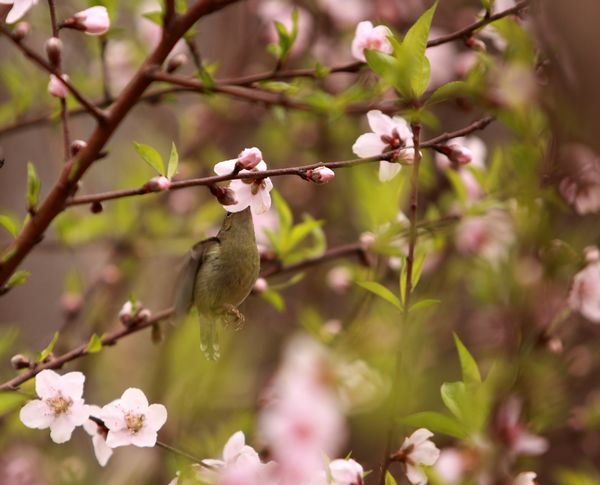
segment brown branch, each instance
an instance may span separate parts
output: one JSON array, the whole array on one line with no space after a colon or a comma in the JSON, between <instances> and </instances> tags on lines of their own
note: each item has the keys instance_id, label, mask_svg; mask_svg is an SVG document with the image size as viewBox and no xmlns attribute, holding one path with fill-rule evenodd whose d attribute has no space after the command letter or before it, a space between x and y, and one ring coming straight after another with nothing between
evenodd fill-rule
<instances>
[{"instance_id":1,"label":"brown branch","mask_svg":"<svg viewBox=\"0 0 600 485\"><path fill-rule=\"evenodd\" d=\"M58 181L30 221L12 244L3 254L0 260L0 286L4 285L18 266L38 242L43 238L44 232L57 215L64 210L66 200L71 196L82 176L97 159L114 132L151 83L147 73L151 68L162 64L176 43L198 19L233 3L237 0L196 0L189 8L185 15L175 19L157 46L121 93L110 110L105 122L98 125L87 141L87 146L78 154L77 158L69 161L64 167ZM9 36L17 45L23 47L10 34L6 28L0 24L0 30Z\"/></svg>"},{"instance_id":2,"label":"brown branch","mask_svg":"<svg viewBox=\"0 0 600 485\"><path fill-rule=\"evenodd\" d=\"M104 122L107 116L76 89L70 81L63 79L59 68L53 66L49 63L41 56L31 49L22 43L21 39L13 35L9 29L0 23L0 33L12 41L21 51L24 55L48 73L55 75L58 80L64 85L78 102L86 109L88 113L95 117L98 122Z\"/></svg>"},{"instance_id":3,"label":"brown branch","mask_svg":"<svg viewBox=\"0 0 600 485\"><path fill-rule=\"evenodd\" d=\"M395 153L393 150L374 157L350 159L345 161L323 162L300 166L267 170L262 172L242 173L234 173L222 176L211 176L172 182L170 190L175 190L195 186L209 186L221 182L237 179L257 179L271 177L295 175L305 179L306 171L322 166L334 169L346 168L363 164L392 159ZM66 207L96 203L100 203L105 201L148 194L158 192L144 186L136 189L127 189L96 194L74 197L66 201ZM443 134L420 144L421 148L432 148L436 145L456 137L463 136L484 128L493 121L493 117L487 116L459 130Z\"/></svg>"}]
</instances>

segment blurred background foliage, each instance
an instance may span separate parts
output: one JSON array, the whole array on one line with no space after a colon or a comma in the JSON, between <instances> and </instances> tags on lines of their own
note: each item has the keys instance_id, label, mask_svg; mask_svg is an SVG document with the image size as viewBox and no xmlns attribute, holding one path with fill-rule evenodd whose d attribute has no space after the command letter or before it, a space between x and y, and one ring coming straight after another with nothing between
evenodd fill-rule
<instances>
[{"instance_id":1,"label":"blurred background foliage","mask_svg":"<svg viewBox=\"0 0 600 485\"><path fill-rule=\"evenodd\" d=\"M546 27L557 17L551 2L524 20L507 18L495 23L494 38L480 35L488 50L476 52L459 42L429 50L433 73L430 89L455 79L465 79L469 95L430 108L424 139L462 127L490 112L498 119L478 134L487 148L483 169L467 168L486 195L473 199L458 172L440 170L436 154L425 150L420 179L418 254L424 265L413 303L434 299L411 312L410 326L400 331L401 311L365 288L364 282L378 282L397 295L405 251L407 226L397 215L407 208L410 170L405 168L392 182L379 183L374 163L336 171L336 180L322 187L294 177L277 177L272 211L256 220L265 269L302 262L339 245L362 242L365 252L269 278L269 290L251 296L242 307L247 323L239 332L225 331L223 357L216 363L206 361L199 350L199 328L191 321L177 328L162 322L160 342L153 342L149 331L138 333L67 367L86 373L86 401L104 405L128 387L144 388L151 402L165 403L170 416L160 438L200 457L218 456L225 440L239 428L252 436L260 397L278 365L287 338L299 332L308 333L331 349L336 358L369 364L361 385L375 388L348 418L351 433L346 449L368 469L377 470L386 432L385 401L391 387L401 394L399 417L422 411L448 413L440 396L441 384L460 380L460 365L452 335L454 331L474 356L488 385L485 404L473 404L483 415L475 426L477 436L500 450L506 445L499 436L495 417L506 400L515 396L523 403L522 420L528 429L549 439L549 451L535 458L519 458L515 469L537 469L541 482L573 485L600 484L600 327L574 314L564 316L571 278L583 266L582 248L598 242L597 216L577 213L556 189L571 160L558 157L560 146L585 140L575 136L578 105L561 117L565 99L555 97L562 73L542 48L556 40ZM22 267L32 273L27 282L0 299L0 375L4 381L14 375L8 360L16 353L34 356L59 332L54 352L60 353L119 326L117 313L131 294L154 312L170 306L179 261L195 242L215 233L225 212L203 186L106 202L101 213L92 214L87 206L65 210ZM96 163L81 182L80 194L143 186L154 174L135 153L132 141L152 145L165 157L174 141L181 157L178 179L210 175L215 162L235 157L244 147L259 146L270 168L353 158L351 145L366 128L365 109L345 114L347 106L374 106L391 98L368 69L355 74L337 74L314 80L299 79L262 85L264 89L283 92L314 107L310 113L191 93L164 96L138 105L112 139L106 158ZM24 429L15 412L26 398L18 394L0 393L0 477L20 472L32 484L167 483L187 460L158 449L120 449L105 469L96 465L87 435L76 433L73 444L51 445L46 433ZM51 123L0 133L0 149L6 161L0 172L0 209L20 226L26 215L26 163L32 161L40 177L42 199L55 181L63 160L57 104L46 92L47 78L6 43L0 43L0 126L52 112ZM246 1L200 22L190 37L201 53L204 65L217 79L270 70L275 62L265 48L272 39L273 6L290 13L292 2ZM361 14L348 22L323 0L294 2L300 10L300 34L285 67L335 66L351 60L349 46L357 20L376 19L403 33L431 2L382 0L361 2ZM149 51L153 26L140 13L154 10L146 2L108 2L112 24L106 47L110 91L116 95ZM103 99L99 39L64 31L64 67L75 84L92 99ZM433 23L436 34L451 32L474 20L481 8L477 1L448 0L441 3ZM46 8L41 4L27 15L33 27L27 42L39 49L49 34ZM463 226L473 220L486 223L481 244L461 245L461 230L471 235L478 229ZM85 115L72 118L73 137L85 139L92 125ZM85 7L84 2L68 1L57 6L63 16ZM400 347L403 372L394 380L394 360ZM438 434L437 446L457 446L456 439ZM580 8L580 17L590 16L594 6ZM2 229L0 242L8 243L12 235ZM590 76L574 67L571 76ZM361 388L351 391L356 398L367 392ZM191 61L180 71L193 74ZM476 449L469 440L458 446Z\"/></svg>"}]
</instances>

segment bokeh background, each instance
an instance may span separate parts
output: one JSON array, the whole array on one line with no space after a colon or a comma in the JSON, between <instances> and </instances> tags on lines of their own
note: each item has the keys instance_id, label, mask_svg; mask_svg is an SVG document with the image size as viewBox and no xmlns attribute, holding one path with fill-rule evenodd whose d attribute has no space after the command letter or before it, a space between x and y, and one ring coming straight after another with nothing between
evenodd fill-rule
<instances>
[{"instance_id":1,"label":"bokeh background","mask_svg":"<svg viewBox=\"0 0 600 485\"><path fill-rule=\"evenodd\" d=\"M486 144L482 167L469 172L482 192L473 196L466 181L441 168L434 153L424 152L419 215L424 225L417 250L425 262L415 299L437 299L440 303L415 313L410 330L400 331L400 311L354 283L377 280L397 293L406 227L397 216L407 205L409 169L386 185L378 181L375 163L336 171L336 180L322 187L292 176L272 179L278 194L273 209L256 220L264 270L318 256L328 248L362 242L364 249L341 258L268 278L269 291L252 294L241 308L247 323L240 331L224 331L222 359L208 363L199 351L199 330L192 320L179 327L161 323L161 339L145 330L65 367L86 373L86 401L103 405L129 387L143 388L151 402L165 403L170 416L160 438L200 457L218 456L227 437L240 428L260 447L255 418L265 391L285 353L286 342L299 332L313 336L340 362L364 361L366 367L349 371L356 400L347 413L349 437L340 457L349 452L368 469L377 470L386 435L385 402L392 387L402 392L400 416L417 411L444 409L438 392L442 382L459 380L460 368L451 333L456 332L476 358L484 374L498 367L491 414L483 434L498 457L510 452L496 419L511 396L522 404L521 424L548 440L549 450L539 456L510 458L511 467L537 470L541 482L571 485L600 483L600 327L575 313L565 314L572 277L584 265L583 248L598 243L600 200L598 125L600 67L596 52L599 5L592 0L574 3L535 1L527 16L498 21L496 30L478 36L487 50L477 51L459 41L430 49L432 89L452 80L467 79L473 88L470 97L434 107L424 138L460 128L486 114L496 114L498 120L476 135ZM170 306L179 263L192 244L217 232L225 211L203 186L106 202L98 215L85 206L66 210L22 265L31 274L27 283L0 297L0 374L3 382L15 374L8 360L16 353L34 356L60 331L55 354L119 327L118 312L132 294L154 313ZM244 147L259 146L270 168L354 158L352 144L367 128L365 112L394 98L365 70L262 86L302 100L313 108L305 112L189 92L138 104L109 143L107 156L94 165L81 182L80 194L139 187L154 175L135 152L132 141L153 145L166 159L173 141L181 156L179 179L210 175L214 163L235 157ZM193 39L206 69L218 79L268 71L276 63L265 47L276 40L273 20L289 21L293 5L299 9L299 37L285 68L351 63L350 46L356 23L367 18L403 34L431 2L416 0L266 0L241 2L198 22ZM5 160L0 172L0 211L22 221L25 216L26 165L32 160L42 181L41 197L48 193L63 164L57 101L46 94L47 77L0 37L0 154ZM30 484L167 483L188 461L159 449L119 449L106 468L98 467L83 431L62 447L51 443L46 432L28 430L17 420L20 402L0 396L0 482ZM158 8L146 2L116 2L111 9L112 28L105 44L109 92L116 96L156 42L159 28L140 15ZM64 31L64 70L89 98L102 100L103 87L99 39ZM435 16L432 39L473 22L482 9L477 1L443 0ZM40 51L50 32L44 2L27 14L33 29L26 42ZM311 225L301 243L283 248L281 232L288 209L295 224ZM85 114L71 117L72 138L85 139L94 125ZM62 17L87 6L84 2L64 1L57 6ZM394 359L401 348L406 371L394 380ZM50 113L53 120L17 128L12 125ZM195 72L184 43L175 49L189 57L179 74ZM476 445L462 443L459 447L477 463ZM457 447L455 440L438 435L438 447ZM0 244L8 245L11 235L2 229ZM464 482L479 483L475 471ZM433 482L451 483L441 473ZM513 4L497 1L497 11ZM403 481L400 466L393 473Z\"/></svg>"}]
</instances>

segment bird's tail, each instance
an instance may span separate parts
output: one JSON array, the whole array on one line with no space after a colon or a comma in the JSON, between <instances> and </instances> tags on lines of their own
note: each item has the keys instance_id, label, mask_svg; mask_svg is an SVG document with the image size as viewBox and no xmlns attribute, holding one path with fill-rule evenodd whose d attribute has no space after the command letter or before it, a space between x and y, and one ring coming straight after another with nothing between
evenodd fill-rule
<instances>
[{"instance_id":1,"label":"bird's tail","mask_svg":"<svg viewBox=\"0 0 600 485\"><path fill-rule=\"evenodd\" d=\"M214 361L218 360L220 356L219 330L220 324L213 316L212 318L202 319L200 323L200 327L201 349L207 359Z\"/></svg>"}]
</instances>

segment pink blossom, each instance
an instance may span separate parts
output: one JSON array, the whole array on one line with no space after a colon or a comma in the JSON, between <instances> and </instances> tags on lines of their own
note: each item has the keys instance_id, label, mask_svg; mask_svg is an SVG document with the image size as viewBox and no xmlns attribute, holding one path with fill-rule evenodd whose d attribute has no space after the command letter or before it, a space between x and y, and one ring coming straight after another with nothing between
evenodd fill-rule
<instances>
[{"instance_id":1,"label":"pink blossom","mask_svg":"<svg viewBox=\"0 0 600 485\"><path fill-rule=\"evenodd\" d=\"M511 220L505 212L499 209L493 209L486 214L481 216L477 216L465 217L458 226L455 240L457 248L460 252L466 255L477 255L489 261L492 265L496 265L507 258L510 247L515 242L515 236Z\"/></svg>"},{"instance_id":2,"label":"pink blossom","mask_svg":"<svg viewBox=\"0 0 600 485\"><path fill-rule=\"evenodd\" d=\"M374 27L370 21L363 21L357 24L354 40L353 38L351 49L353 57L359 61L366 62L364 51L368 49L378 51L387 54L391 54L393 49L388 37L392 35L391 31L387 27L382 25Z\"/></svg>"},{"instance_id":3,"label":"pink blossom","mask_svg":"<svg viewBox=\"0 0 600 485\"><path fill-rule=\"evenodd\" d=\"M364 472L363 468L359 463L352 459L336 459L331 462L328 467L331 478L331 485L362 485L363 483Z\"/></svg>"},{"instance_id":4,"label":"pink blossom","mask_svg":"<svg viewBox=\"0 0 600 485\"><path fill-rule=\"evenodd\" d=\"M157 191L164 191L168 190L171 186L171 180L162 175L158 176L152 178L149 182L150 188Z\"/></svg>"},{"instance_id":5,"label":"pink blossom","mask_svg":"<svg viewBox=\"0 0 600 485\"><path fill-rule=\"evenodd\" d=\"M330 270L327 274L326 279L328 286L338 294L343 294L351 287L353 279L352 278L352 272L347 267L343 266L336 266Z\"/></svg>"},{"instance_id":6,"label":"pink blossom","mask_svg":"<svg viewBox=\"0 0 600 485\"><path fill-rule=\"evenodd\" d=\"M575 275L568 298L569 307L573 310L578 312L587 319L595 323L600 323L600 262L593 261Z\"/></svg>"},{"instance_id":7,"label":"pink blossom","mask_svg":"<svg viewBox=\"0 0 600 485\"><path fill-rule=\"evenodd\" d=\"M101 35L106 33L110 27L110 21L106 7L102 6L94 6L79 12L72 17L76 20L76 25L81 27L88 35Z\"/></svg>"},{"instance_id":8,"label":"pink blossom","mask_svg":"<svg viewBox=\"0 0 600 485\"><path fill-rule=\"evenodd\" d=\"M367 113L368 122L372 132L363 134L357 139L352 148L353 152L360 158L367 158L381 155L382 153L394 150L399 150L398 158L410 164L414 158L413 139L413 135L408 123L402 118L396 115L392 118L378 110L372 110ZM381 161L379 169L379 177L381 181L387 181L392 179L401 169L401 163L392 163L385 161Z\"/></svg>"},{"instance_id":9,"label":"pink blossom","mask_svg":"<svg viewBox=\"0 0 600 485\"><path fill-rule=\"evenodd\" d=\"M424 428L420 428L413 433L410 437L405 438L403 444L399 450L394 453L394 458L399 460L404 464L407 477L410 482L415 485L424 485L428 482L427 477L421 467L424 466L433 466L436 462L440 455L440 451L429 438L433 436L432 432Z\"/></svg>"},{"instance_id":10,"label":"pink blossom","mask_svg":"<svg viewBox=\"0 0 600 485\"><path fill-rule=\"evenodd\" d=\"M327 167L321 166L307 172L307 176L313 181L317 183L327 183L335 178L335 172Z\"/></svg>"},{"instance_id":11,"label":"pink blossom","mask_svg":"<svg viewBox=\"0 0 600 485\"><path fill-rule=\"evenodd\" d=\"M267 211L271 205L270 191L274 188L270 178L247 179L235 179L230 182L229 189L233 192L236 202L233 204L224 205L225 209L230 212L239 212L250 206L251 210L253 214L261 214ZM217 163L214 168L216 175L228 175L232 173L238 160L238 158ZM256 172L256 173L267 170L267 166L264 161L260 161L253 170L240 170L240 174Z\"/></svg>"},{"instance_id":12,"label":"pink blossom","mask_svg":"<svg viewBox=\"0 0 600 485\"><path fill-rule=\"evenodd\" d=\"M63 443L69 440L75 427L82 425L87 421L90 414L89 409L82 398L85 376L80 372L70 372L62 376L51 370L43 370L36 376L35 383L36 394L41 398L29 402L20 410L20 418L24 425L31 428L40 429L51 428L51 439L56 443Z\"/></svg>"},{"instance_id":13,"label":"pink blossom","mask_svg":"<svg viewBox=\"0 0 600 485\"><path fill-rule=\"evenodd\" d=\"M132 445L140 447L153 447L156 443L158 430L163 426L167 419L167 409L161 404L155 404L149 405L147 398L141 390L134 388L128 388L120 398L106 405L102 409L99 417L109 430L105 443L112 448L128 445Z\"/></svg>"},{"instance_id":14,"label":"pink blossom","mask_svg":"<svg viewBox=\"0 0 600 485\"><path fill-rule=\"evenodd\" d=\"M275 210L272 209L260 214L254 214L253 219L256 242L260 253L263 254L267 253L271 247L271 242L267 234L270 233L276 233L279 228L279 220Z\"/></svg>"},{"instance_id":15,"label":"pink blossom","mask_svg":"<svg viewBox=\"0 0 600 485\"><path fill-rule=\"evenodd\" d=\"M238 163L243 169L250 170L254 169L259 163L263 160L262 153L257 147L253 147L251 148L245 148L238 156Z\"/></svg>"},{"instance_id":16,"label":"pink blossom","mask_svg":"<svg viewBox=\"0 0 600 485\"><path fill-rule=\"evenodd\" d=\"M50 80L48 86L48 93L53 96L59 98L64 99L67 95L69 91L65 84L60 81L57 76L51 73ZM66 74L62 74L62 78L68 82L69 78Z\"/></svg>"},{"instance_id":17,"label":"pink blossom","mask_svg":"<svg viewBox=\"0 0 600 485\"><path fill-rule=\"evenodd\" d=\"M10 24L14 23L21 19L30 8L38 3L38 0L0 0L0 4L10 5L11 3L13 6L6 18L6 22Z\"/></svg>"},{"instance_id":18,"label":"pink blossom","mask_svg":"<svg viewBox=\"0 0 600 485\"><path fill-rule=\"evenodd\" d=\"M100 428L98 424L90 419L88 419L83 425L84 430L89 434L92 439L92 442L95 455L100 465L104 467L113 453L113 450L106 444L106 437L104 433L104 429ZM100 416L101 408L95 405L90 405L89 408L90 414L95 417Z\"/></svg>"},{"instance_id":19,"label":"pink blossom","mask_svg":"<svg viewBox=\"0 0 600 485\"><path fill-rule=\"evenodd\" d=\"M338 0L318 0L318 4L328 13L336 24L343 28L354 26L363 19L370 16L372 9L370 2L366 2L363 0L345 0L342 2Z\"/></svg>"},{"instance_id":20,"label":"pink blossom","mask_svg":"<svg viewBox=\"0 0 600 485\"><path fill-rule=\"evenodd\" d=\"M522 401L515 397L510 397L499 409L496 421L497 430L501 438L514 455L526 455L533 456L540 455L546 452L549 445L547 440L528 431L524 424L520 422L522 406Z\"/></svg>"},{"instance_id":21,"label":"pink blossom","mask_svg":"<svg viewBox=\"0 0 600 485\"><path fill-rule=\"evenodd\" d=\"M453 448L448 448L441 450L440 455L435 465L435 473L442 479L443 483L450 485L460 482L466 470L466 463L464 454L460 450Z\"/></svg>"},{"instance_id":22,"label":"pink blossom","mask_svg":"<svg viewBox=\"0 0 600 485\"><path fill-rule=\"evenodd\" d=\"M255 283L254 286L254 291L261 293L265 292L268 288L268 283L266 279L264 278L258 278Z\"/></svg>"}]
</instances>

